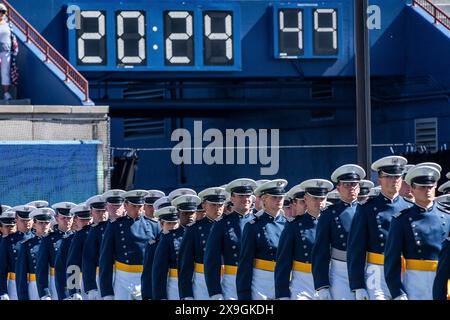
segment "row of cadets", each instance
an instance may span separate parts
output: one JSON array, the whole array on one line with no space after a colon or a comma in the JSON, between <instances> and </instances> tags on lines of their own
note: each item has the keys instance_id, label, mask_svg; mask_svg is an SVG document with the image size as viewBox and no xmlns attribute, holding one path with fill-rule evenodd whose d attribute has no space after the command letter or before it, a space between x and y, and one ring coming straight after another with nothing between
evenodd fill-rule
<instances>
[{"instance_id":1,"label":"row of cadets","mask_svg":"<svg viewBox=\"0 0 450 320\"><path fill-rule=\"evenodd\" d=\"M75 203L67 202L60 202L52 205L52 207L55 211L55 218L56 224L48 236L43 238L38 252L36 266L36 275L38 292L41 300L57 300L59 297L55 283L55 262L57 253L65 236L70 232L73 222L73 215L69 210L77 205ZM65 274L66 270L63 271Z\"/></svg>"},{"instance_id":2,"label":"row of cadets","mask_svg":"<svg viewBox=\"0 0 450 320\"><path fill-rule=\"evenodd\" d=\"M160 222L157 223L160 225L160 230L156 237L149 240L144 251L144 255L143 270L141 277L141 295L143 300L153 300L152 287L152 268L154 260L154 256L158 243L160 239L162 230L161 227ZM171 206L171 202L169 196L163 196L158 199L151 205L154 211L155 212L160 209Z\"/></svg>"},{"instance_id":3,"label":"row of cadets","mask_svg":"<svg viewBox=\"0 0 450 320\"><path fill-rule=\"evenodd\" d=\"M196 211L202 200L198 196L189 194L180 196L171 201L171 206L166 207L158 210L158 216L162 225L163 231L155 252L155 256L152 268L152 294L154 299L159 300L164 299L175 300L179 300L178 271L179 252L181 244L187 225L192 224L195 220Z\"/></svg>"},{"instance_id":4,"label":"row of cadets","mask_svg":"<svg viewBox=\"0 0 450 320\"><path fill-rule=\"evenodd\" d=\"M440 166L433 163L426 164L417 165L409 170L405 178L406 182L411 186L411 191L414 196L415 204L411 207L394 214L386 243L384 271L387 285L393 299L402 300L413 299L411 300L433 299L433 283L435 279L439 254L445 239L449 236L450 215L434 201L437 182L440 178ZM406 271L402 280L401 255L405 258Z\"/></svg>"},{"instance_id":5,"label":"row of cadets","mask_svg":"<svg viewBox=\"0 0 450 320\"><path fill-rule=\"evenodd\" d=\"M262 203L262 209L255 213L255 218L248 222L244 227L241 243L241 248L236 279L237 294L239 300L260 300L275 299L275 294L274 275L276 255L280 236L286 222L286 220L282 213L282 209L283 205L287 181L283 179L277 179L261 184L255 191L255 195L261 199Z\"/></svg>"},{"instance_id":6,"label":"row of cadets","mask_svg":"<svg viewBox=\"0 0 450 320\"><path fill-rule=\"evenodd\" d=\"M115 222L109 224L105 231L101 245L99 264L99 277L100 291L101 295L104 300L134 300L141 299L141 275L143 270L144 256L145 249L148 242L156 237L152 224L145 218L141 214L141 210L144 203L144 198L149 192L145 190L133 190L123 193L124 200L125 215L116 219ZM113 268L115 265L115 278L113 282Z\"/></svg>"},{"instance_id":7,"label":"row of cadets","mask_svg":"<svg viewBox=\"0 0 450 320\"><path fill-rule=\"evenodd\" d=\"M90 207L92 218L92 223L90 226L88 234L82 250L82 278L84 291L87 295L87 300L98 300L102 297L98 290L99 288L98 269L101 243L103 238L104 233L108 224L108 212L106 209L106 201L103 195L97 195L86 200L86 206Z\"/></svg>"},{"instance_id":8,"label":"row of cadets","mask_svg":"<svg viewBox=\"0 0 450 320\"><path fill-rule=\"evenodd\" d=\"M19 300L39 300L39 296L36 281L36 265L39 248L43 238L48 235L50 228L50 223L55 214L54 209L43 207L45 208L36 208L31 212L29 216L33 221L34 236L23 241L19 251L18 259L17 259L15 267L17 295Z\"/></svg>"},{"instance_id":9,"label":"row of cadets","mask_svg":"<svg viewBox=\"0 0 450 320\"><path fill-rule=\"evenodd\" d=\"M316 241L312 251L312 270L317 298L320 300L350 300L354 299L354 294L350 291L347 267L347 239L351 224L358 204L357 199L359 192L359 181L365 177L366 173L360 166L352 164L346 164L336 169L331 176L331 180L335 183L340 195L340 201L335 204L330 206L321 214L316 231Z\"/></svg>"},{"instance_id":10,"label":"row of cadets","mask_svg":"<svg viewBox=\"0 0 450 320\"><path fill-rule=\"evenodd\" d=\"M218 218L223 214L224 207L224 203L226 199L226 190L219 187L213 187L203 190L198 194L205 210L205 217L189 225L186 230L180 245L178 267L178 282L180 299L189 300L209 300L209 295L205 281L204 270L204 255L206 244L212 224Z\"/></svg>"},{"instance_id":11,"label":"row of cadets","mask_svg":"<svg viewBox=\"0 0 450 320\"><path fill-rule=\"evenodd\" d=\"M388 156L374 162L370 168L378 173L378 182L382 188L379 195L358 207L352 222L348 239L347 259L350 289L354 292L357 300L387 300L391 299L384 277L384 258L385 244L392 218L394 214L412 206L413 204L399 195L399 191L402 186L402 177L407 160L399 156Z\"/></svg>"},{"instance_id":12,"label":"row of cadets","mask_svg":"<svg viewBox=\"0 0 450 320\"><path fill-rule=\"evenodd\" d=\"M15 281L16 277L15 269L21 247L23 242L34 236L32 229L32 220L29 216L31 212L37 208L30 206L23 205L19 206L16 206L2 213L2 223L6 223L10 225L14 222L16 225L16 231L13 233L3 237L0 247L0 300L17 300L18 298L16 285ZM13 216L16 217L14 221L11 220Z\"/></svg>"},{"instance_id":13,"label":"row of cadets","mask_svg":"<svg viewBox=\"0 0 450 320\"><path fill-rule=\"evenodd\" d=\"M66 284L68 295L71 300L83 300L87 298L87 296L84 290L84 286L82 278L83 249L92 224L92 212L90 207L87 203L82 203L70 209L74 215L77 226L76 231L72 239L68 250L66 264Z\"/></svg>"},{"instance_id":14,"label":"row of cadets","mask_svg":"<svg viewBox=\"0 0 450 320\"><path fill-rule=\"evenodd\" d=\"M232 203L232 212L225 214L218 218L211 228L206 244L204 258L205 280L210 298L214 300L237 300L236 277L238 267L242 234L245 224L254 218L251 209L251 197L256 187L256 182L251 179L244 178L234 180L229 183L225 186L225 190L230 194L230 200ZM223 266L223 278L222 275L222 264Z\"/></svg>"},{"instance_id":15,"label":"row of cadets","mask_svg":"<svg viewBox=\"0 0 450 320\"><path fill-rule=\"evenodd\" d=\"M306 203L306 210L304 213L296 211L300 214L294 216L293 220L287 223L280 237L277 253L275 272L275 298L283 300L314 300L315 294L314 283L312 273L311 256L312 248L315 242L317 222L322 209L325 205L327 194L333 189L333 185L330 181L322 179L311 179L303 182L290 190L289 193L295 201L300 201L300 205L295 204L302 209Z\"/></svg>"}]
</instances>

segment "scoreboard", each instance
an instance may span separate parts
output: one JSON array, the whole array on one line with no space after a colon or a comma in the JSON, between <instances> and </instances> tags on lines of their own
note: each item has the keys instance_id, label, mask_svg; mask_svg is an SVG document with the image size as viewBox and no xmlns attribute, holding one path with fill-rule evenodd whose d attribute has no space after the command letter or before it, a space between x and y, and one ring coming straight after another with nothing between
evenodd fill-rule
<instances>
[{"instance_id":1,"label":"scoreboard","mask_svg":"<svg viewBox=\"0 0 450 320\"><path fill-rule=\"evenodd\" d=\"M172 1L157 0L135 3L131 2L113 1L105 3L69 3L69 7L77 7L78 28L68 28L69 59L72 64L82 71L240 71L242 67L242 54L252 55L241 50L244 39L243 24L246 18L241 6L241 1L209 1L205 0L187 1ZM341 32L347 20L342 17L342 1L292 1L288 2L254 1L264 6L270 18L265 21L272 32L266 35L271 41L272 47L259 47L255 44L253 50L266 50L274 60L283 59L338 59L342 57L344 40Z\"/></svg>"}]
</instances>

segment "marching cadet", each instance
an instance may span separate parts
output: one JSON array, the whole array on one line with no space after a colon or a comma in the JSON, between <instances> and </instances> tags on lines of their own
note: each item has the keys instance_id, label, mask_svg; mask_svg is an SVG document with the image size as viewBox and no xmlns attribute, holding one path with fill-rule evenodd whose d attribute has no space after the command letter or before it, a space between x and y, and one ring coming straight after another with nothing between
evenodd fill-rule
<instances>
[{"instance_id":1,"label":"marching cadet","mask_svg":"<svg viewBox=\"0 0 450 320\"><path fill-rule=\"evenodd\" d=\"M15 267L17 292L18 300L39 300L39 296L36 283L36 262L37 256L43 237L47 236L50 230L50 223L55 213L53 209L49 208L36 208L31 212L29 216L33 221L33 227L35 231L34 237L29 238L23 242L19 252L18 258Z\"/></svg>"},{"instance_id":2,"label":"marching cadet","mask_svg":"<svg viewBox=\"0 0 450 320\"><path fill-rule=\"evenodd\" d=\"M172 201L172 206L166 207L158 210L157 215L161 222L163 230L160 240L156 248L152 270L152 292L153 298L159 300L164 299L175 300L179 300L178 275L178 259L181 242L185 231L186 223L190 221L194 223L194 217L197 206L201 203L201 199L197 196L191 195L184 195L178 197ZM179 220L183 215L183 221Z\"/></svg>"},{"instance_id":3,"label":"marching cadet","mask_svg":"<svg viewBox=\"0 0 450 320\"><path fill-rule=\"evenodd\" d=\"M1 209L2 213L0 215L0 223L2 227L2 241L4 238L6 243L3 245L1 241L0 244L0 300L9 300L11 296L17 299L16 293L12 294L8 292L8 274L9 276L8 267L8 249L10 241L8 237L13 234L17 232L16 223L16 215L15 211L11 209L7 209L2 204Z\"/></svg>"},{"instance_id":4,"label":"marching cadet","mask_svg":"<svg viewBox=\"0 0 450 320\"><path fill-rule=\"evenodd\" d=\"M19 206L16 206L10 209L10 210L15 212L16 218L16 232L4 238L3 239L0 245L0 300L17 300L16 275L15 273L16 265L22 243L34 236L33 232L31 230L33 221L29 216L31 212L37 208L30 206L23 205Z\"/></svg>"},{"instance_id":5,"label":"marching cadet","mask_svg":"<svg viewBox=\"0 0 450 320\"><path fill-rule=\"evenodd\" d=\"M70 210L74 214L76 221L77 229L72 239L67 256L67 268L66 273L68 289L68 293L71 300L83 300L87 298L84 289L84 285L82 281L82 271L83 249L89 232L91 228L92 218L91 207L85 203L81 203Z\"/></svg>"},{"instance_id":6,"label":"marching cadet","mask_svg":"<svg viewBox=\"0 0 450 320\"><path fill-rule=\"evenodd\" d=\"M360 191L358 195L358 203L360 204L364 204L369 198L370 189L374 187L374 183L372 181L368 180L361 180L360 183Z\"/></svg>"},{"instance_id":7,"label":"marching cadet","mask_svg":"<svg viewBox=\"0 0 450 320\"><path fill-rule=\"evenodd\" d=\"M153 204L160 198L165 196L165 193L159 190L148 190L148 194L147 195L144 199L144 217L150 220L153 224L158 226L159 227L160 225L157 218L155 218L154 214L155 208L154 210Z\"/></svg>"},{"instance_id":8,"label":"marching cadet","mask_svg":"<svg viewBox=\"0 0 450 320\"><path fill-rule=\"evenodd\" d=\"M100 300L101 296L98 291L98 267L101 242L108 223L108 213L106 210L106 202L102 195L97 195L90 198L86 201L86 205L90 208L93 220L86 238L82 252L82 277L84 290L87 294L87 300Z\"/></svg>"},{"instance_id":9,"label":"marching cadet","mask_svg":"<svg viewBox=\"0 0 450 320\"><path fill-rule=\"evenodd\" d=\"M444 242L440 251L436 275L433 286L433 300L446 300L450 299L450 285L449 287L450 279L450 236Z\"/></svg>"},{"instance_id":10,"label":"marching cadet","mask_svg":"<svg viewBox=\"0 0 450 320\"><path fill-rule=\"evenodd\" d=\"M1 232L2 236L0 239L0 245L2 240L11 234L15 233L16 232L16 228L15 213L10 207L2 205L0 208L0 220Z\"/></svg>"},{"instance_id":11,"label":"marching cadet","mask_svg":"<svg viewBox=\"0 0 450 320\"><path fill-rule=\"evenodd\" d=\"M415 165L410 164L406 164L404 168L402 180L402 184L399 193L399 195L405 199L406 200L412 202L414 202L414 198L411 192L410 186L406 183L405 179L407 172Z\"/></svg>"},{"instance_id":12,"label":"marching cadet","mask_svg":"<svg viewBox=\"0 0 450 320\"><path fill-rule=\"evenodd\" d=\"M44 208L48 207L49 203L47 201L43 200L34 200L36 201L32 201L26 204L26 206L31 206L37 208Z\"/></svg>"},{"instance_id":13,"label":"marching cadet","mask_svg":"<svg viewBox=\"0 0 450 320\"><path fill-rule=\"evenodd\" d=\"M255 194L255 198L253 211L252 213L254 214L259 211L262 210L262 204L261 197L256 195ZM256 186L257 188L263 184L271 181L266 179L256 180Z\"/></svg>"},{"instance_id":14,"label":"marching cadet","mask_svg":"<svg viewBox=\"0 0 450 320\"><path fill-rule=\"evenodd\" d=\"M348 246L347 255L350 289L354 292L357 300L389 300L391 297L384 276L384 255L385 243L393 215L403 210L412 206L411 202L405 200L399 195L399 191L402 185L402 175L407 161L404 157L396 156L388 156L375 161L370 168L378 173L378 181L381 186L380 194L376 197L370 200L358 208L353 219L348 238Z\"/></svg>"},{"instance_id":15,"label":"marching cadet","mask_svg":"<svg viewBox=\"0 0 450 320\"><path fill-rule=\"evenodd\" d=\"M175 199L180 196L185 195L197 195L197 194L193 189L187 188L179 188L170 192L168 196L169 200L171 201Z\"/></svg>"},{"instance_id":16,"label":"marching cadet","mask_svg":"<svg viewBox=\"0 0 450 320\"><path fill-rule=\"evenodd\" d=\"M336 189L328 193L327 198L327 202L331 202L331 204L335 204L339 202L340 200L340 195L338 190Z\"/></svg>"},{"instance_id":17,"label":"marching cadet","mask_svg":"<svg viewBox=\"0 0 450 320\"><path fill-rule=\"evenodd\" d=\"M358 204L357 199L359 192L359 181L365 177L366 173L360 166L352 164L346 164L336 169L331 176L331 180L337 184L337 189L340 195L340 201L324 210L319 219L316 231L316 241L312 251L312 270L316 292L317 296L319 300L354 300L354 294L350 291L347 267L347 239L354 214Z\"/></svg>"},{"instance_id":18,"label":"marching cadet","mask_svg":"<svg viewBox=\"0 0 450 320\"><path fill-rule=\"evenodd\" d=\"M443 194L450 194L450 181L447 181L438 188L439 189L437 190Z\"/></svg>"},{"instance_id":19,"label":"marching cadet","mask_svg":"<svg viewBox=\"0 0 450 320\"><path fill-rule=\"evenodd\" d=\"M312 248L315 242L315 237L318 218L326 200L327 193L332 190L334 186L330 181L321 179L310 179L298 185L297 189L291 190L295 194L304 194L304 201L306 204L306 211L304 214L295 216L293 221L287 223L281 234L278 246L275 270L275 298L283 300L313 300L315 296L314 282L312 274L311 255Z\"/></svg>"},{"instance_id":20,"label":"marching cadet","mask_svg":"<svg viewBox=\"0 0 450 320\"><path fill-rule=\"evenodd\" d=\"M301 188L300 189L300 185L296 185L289 190L286 196L290 200L291 204L292 212L293 217L299 216L304 214L306 210L306 204L304 200L305 191Z\"/></svg>"},{"instance_id":21,"label":"marching cadet","mask_svg":"<svg viewBox=\"0 0 450 320\"><path fill-rule=\"evenodd\" d=\"M159 241L161 236L161 226L162 222L160 221L157 223L160 224L159 232L156 237L149 240L144 251L144 256L143 269L141 277L141 294L143 300L149 300L153 299L152 288L152 268L154 260L154 255ZM163 196L155 201L152 206L155 211L172 205L168 196Z\"/></svg>"},{"instance_id":22,"label":"marching cadet","mask_svg":"<svg viewBox=\"0 0 450 320\"><path fill-rule=\"evenodd\" d=\"M435 200L440 208L449 213L450 213L450 194L445 194L435 198Z\"/></svg>"},{"instance_id":23,"label":"marching cadet","mask_svg":"<svg viewBox=\"0 0 450 320\"><path fill-rule=\"evenodd\" d=\"M112 189L102 194L103 199L106 201L106 211L108 212L109 222L113 222L124 214L123 204L124 198L123 200L123 195L126 191L119 189Z\"/></svg>"},{"instance_id":24,"label":"marching cadet","mask_svg":"<svg viewBox=\"0 0 450 320\"><path fill-rule=\"evenodd\" d=\"M392 297L397 300L416 300L433 298L432 289L436 271L438 256L444 240L449 236L450 215L438 207L435 201L435 195L436 184L440 177L440 171L430 166L417 166L409 170L405 179L410 186L415 199L415 204L411 207L395 214L391 222L386 244L384 269L386 281ZM406 270L402 284L401 269L401 254L406 262Z\"/></svg>"},{"instance_id":25,"label":"marching cadet","mask_svg":"<svg viewBox=\"0 0 450 320\"><path fill-rule=\"evenodd\" d=\"M233 204L233 212L222 216L215 221L212 226L206 244L204 258L205 279L209 295L214 300L237 300L236 277L243 228L247 222L251 221L254 217L251 211L251 196L256 187L256 182L251 179L242 178L234 180L227 184L225 189L231 196L231 200ZM224 267L223 279L221 275L222 267L222 263Z\"/></svg>"},{"instance_id":26,"label":"marching cadet","mask_svg":"<svg viewBox=\"0 0 450 320\"><path fill-rule=\"evenodd\" d=\"M264 183L255 189L255 195L261 199L263 209L259 211L255 214L255 218L245 225L243 232L236 282L237 292L239 300L266 300L275 298L274 278L275 262L279 239L285 224L286 220L281 213L287 181L283 179L277 179Z\"/></svg>"},{"instance_id":27,"label":"marching cadet","mask_svg":"<svg viewBox=\"0 0 450 320\"><path fill-rule=\"evenodd\" d=\"M186 228L185 233L181 242L179 253L178 267L179 287L180 298L187 300L209 300L209 296L205 281L204 272L204 255L206 244L213 222L223 214L224 204L226 197L226 190L217 186L212 188L208 188L200 192L199 195L205 210L205 218L193 223Z\"/></svg>"},{"instance_id":28,"label":"marching cadet","mask_svg":"<svg viewBox=\"0 0 450 320\"><path fill-rule=\"evenodd\" d=\"M134 300L141 299L141 275L143 270L144 256L146 246L149 241L156 238L157 234L155 234L149 221L140 214L144 201L144 197L149 193L145 190L133 190L122 194L125 200L124 204L126 211L125 216L118 218L115 222L110 224L104 234L100 252L99 269L100 267L99 278L101 295L104 300ZM115 273L114 287L112 277L114 264L116 268Z\"/></svg>"},{"instance_id":29,"label":"marching cadet","mask_svg":"<svg viewBox=\"0 0 450 320\"><path fill-rule=\"evenodd\" d=\"M61 244L63 238L72 227L73 219L73 214L70 213L70 209L76 206L76 204L69 202L60 202L51 206L55 211L55 220L57 224L52 232L47 236L43 238L38 252L36 266L36 274L38 294L41 300L57 300L58 298L55 282L55 262L56 254Z\"/></svg>"}]
</instances>

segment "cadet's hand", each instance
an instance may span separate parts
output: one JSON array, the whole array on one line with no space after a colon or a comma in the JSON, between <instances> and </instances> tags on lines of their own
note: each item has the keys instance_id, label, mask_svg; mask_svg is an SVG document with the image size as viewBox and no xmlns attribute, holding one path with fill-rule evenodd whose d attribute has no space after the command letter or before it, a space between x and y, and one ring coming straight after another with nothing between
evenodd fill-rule
<instances>
[{"instance_id":1,"label":"cadet's hand","mask_svg":"<svg viewBox=\"0 0 450 320\"><path fill-rule=\"evenodd\" d=\"M0 296L0 300L10 300L9 295L8 294L4 294Z\"/></svg>"},{"instance_id":2,"label":"cadet's hand","mask_svg":"<svg viewBox=\"0 0 450 320\"><path fill-rule=\"evenodd\" d=\"M320 300L332 300L331 298L331 294L329 288L324 288L317 291L316 290L316 295L319 301Z\"/></svg>"},{"instance_id":3,"label":"cadet's hand","mask_svg":"<svg viewBox=\"0 0 450 320\"><path fill-rule=\"evenodd\" d=\"M40 300L52 300L50 295L46 295L42 297L41 296Z\"/></svg>"},{"instance_id":4,"label":"cadet's hand","mask_svg":"<svg viewBox=\"0 0 450 320\"><path fill-rule=\"evenodd\" d=\"M369 300L369 296L367 290L362 288L360 289L356 289L355 292L355 296L356 300Z\"/></svg>"},{"instance_id":5,"label":"cadet's hand","mask_svg":"<svg viewBox=\"0 0 450 320\"><path fill-rule=\"evenodd\" d=\"M393 300L408 300L408 298L406 294L402 294L398 296Z\"/></svg>"},{"instance_id":6,"label":"cadet's hand","mask_svg":"<svg viewBox=\"0 0 450 320\"><path fill-rule=\"evenodd\" d=\"M76 293L72 295L70 300L83 300L82 296L78 293Z\"/></svg>"},{"instance_id":7,"label":"cadet's hand","mask_svg":"<svg viewBox=\"0 0 450 320\"><path fill-rule=\"evenodd\" d=\"M218 294L214 295L210 297L212 301L213 300L224 300L223 295L221 294Z\"/></svg>"},{"instance_id":8,"label":"cadet's hand","mask_svg":"<svg viewBox=\"0 0 450 320\"><path fill-rule=\"evenodd\" d=\"M101 299L106 300L114 300L114 296L112 295L107 295L109 296L105 296Z\"/></svg>"},{"instance_id":9,"label":"cadet's hand","mask_svg":"<svg viewBox=\"0 0 450 320\"><path fill-rule=\"evenodd\" d=\"M98 294L98 290L94 289L92 291L91 289L88 293L88 300L97 300Z\"/></svg>"}]
</instances>

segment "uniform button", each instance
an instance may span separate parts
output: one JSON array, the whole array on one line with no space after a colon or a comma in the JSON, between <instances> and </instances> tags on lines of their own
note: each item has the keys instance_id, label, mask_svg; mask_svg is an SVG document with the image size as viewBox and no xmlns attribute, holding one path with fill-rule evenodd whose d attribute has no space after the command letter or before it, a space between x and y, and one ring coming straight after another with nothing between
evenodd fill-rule
<instances>
[{"instance_id":1,"label":"uniform button","mask_svg":"<svg viewBox=\"0 0 450 320\"><path fill-rule=\"evenodd\" d=\"M341 233L340 238L344 238L344 235L342 234Z\"/></svg>"},{"instance_id":2,"label":"uniform button","mask_svg":"<svg viewBox=\"0 0 450 320\"><path fill-rule=\"evenodd\" d=\"M36 261L37 260L33 259L33 263L36 263Z\"/></svg>"},{"instance_id":3,"label":"uniform button","mask_svg":"<svg viewBox=\"0 0 450 320\"><path fill-rule=\"evenodd\" d=\"M201 242L204 244L207 242L204 240Z\"/></svg>"},{"instance_id":4,"label":"uniform button","mask_svg":"<svg viewBox=\"0 0 450 320\"><path fill-rule=\"evenodd\" d=\"M383 227L380 225L378 225L378 228L381 229Z\"/></svg>"},{"instance_id":5,"label":"uniform button","mask_svg":"<svg viewBox=\"0 0 450 320\"><path fill-rule=\"evenodd\" d=\"M306 263L310 263L307 259L305 262Z\"/></svg>"},{"instance_id":6,"label":"uniform button","mask_svg":"<svg viewBox=\"0 0 450 320\"><path fill-rule=\"evenodd\" d=\"M418 233L416 232L413 234L416 236L418 236Z\"/></svg>"},{"instance_id":7,"label":"uniform button","mask_svg":"<svg viewBox=\"0 0 450 320\"><path fill-rule=\"evenodd\" d=\"M127 253L125 251L124 255L127 256Z\"/></svg>"},{"instance_id":8,"label":"uniform button","mask_svg":"<svg viewBox=\"0 0 450 320\"><path fill-rule=\"evenodd\" d=\"M232 249L236 249L236 246L234 245L233 244Z\"/></svg>"},{"instance_id":9,"label":"uniform button","mask_svg":"<svg viewBox=\"0 0 450 320\"><path fill-rule=\"evenodd\" d=\"M119 227L122 227L122 224L119 224Z\"/></svg>"},{"instance_id":10,"label":"uniform button","mask_svg":"<svg viewBox=\"0 0 450 320\"><path fill-rule=\"evenodd\" d=\"M302 226L302 223L301 222L297 225Z\"/></svg>"},{"instance_id":11,"label":"uniform button","mask_svg":"<svg viewBox=\"0 0 450 320\"><path fill-rule=\"evenodd\" d=\"M412 221L413 220L410 216L409 219L409 221Z\"/></svg>"},{"instance_id":12,"label":"uniform button","mask_svg":"<svg viewBox=\"0 0 450 320\"><path fill-rule=\"evenodd\" d=\"M375 211L378 209L375 207L372 209Z\"/></svg>"},{"instance_id":13,"label":"uniform button","mask_svg":"<svg viewBox=\"0 0 450 320\"><path fill-rule=\"evenodd\" d=\"M235 257L237 257L237 254L232 255Z\"/></svg>"},{"instance_id":14,"label":"uniform button","mask_svg":"<svg viewBox=\"0 0 450 320\"><path fill-rule=\"evenodd\" d=\"M202 228L202 226L199 226L198 229L201 230Z\"/></svg>"},{"instance_id":15,"label":"uniform button","mask_svg":"<svg viewBox=\"0 0 450 320\"><path fill-rule=\"evenodd\" d=\"M337 225L337 228L340 229L341 227L341 225Z\"/></svg>"},{"instance_id":16,"label":"uniform button","mask_svg":"<svg viewBox=\"0 0 450 320\"><path fill-rule=\"evenodd\" d=\"M383 238L384 237L382 233L381 235L380 233L379 238Z\"/></svg>"},{"instance_id":17,"label":"uniform button","mask_svg":"<svg viewBox=\"0 0 450 320\"><path fill-rule=\"evenodd\" d=\"M380 243L380 246L383 247L384 245L384 243Z\"/></svg>"},{"instance_id":18,"label":"uniform button","mask_svg":"<svg viewBox=\"0 0 450 320\"><path fill-rule=\"evenodd\" d=\"M304 245L303 248L306 249L307 247L307 245Z\"/></svg>"},{"instance_id":19,"label":"uniform button","mask_svg":"<svg viewBox=\"0 0 450 320\"><path fill-rule=\"evenodd\" d=\"M418 253L421 253L423 251L420 249L419 248Z\"/></svg>"},{"instance_id":20,"label":"uniform button","mask_svg":"<svg viewBox=\"0 0 450 320\"><path fill-rule=\"evenodd\" d=\"M125 238L121 238L121 241L125 241Z\"/></svg>"},{"instance_id":21,"label":"uniform button","mask_svg":"<svg viewBox=\"0 0 450 320\"><path fill-rule=\"evenodd\" d=\"M412 224L412 228L415 228L417 226L414 224Z\"/></svg>"},{"instance_id":22,"label":"uniform button","mask_svg":"<svg viewBox=\"0 0 450 320\"><path fill-rule=\"evenodd\" d=\"M124 261L127 263L129 263L129 260Z\"/></svg>"},{"instance_id":23,"label":"uniform button","mask_svg":"<svg viewBox=\"0 0 450 320\"><path fill-rule=\"evenodd\" d=\"M227 224L230 225L230 221L228 221Z\"/></svg>"},{"instance_id":24,"label":"uniform button","mask_svg":"<svg viewBox=\"0 0 450 320\"><path fill-rule=\"evenodd\" d=\"M416 244L419 245L422 243L420 241L416 241Z\"/></svg>"},{"instance_id":25,"label":"uniform button","mask_svg":"<svg viewBox=\"0 0 450 320\"><path fill-rule=\"evenodd\" d=\"M125 232L123 231L119 232L122 234Z\"/></svg>"},{"instance_id":26,"label":"uniform button","mask_svg":"<svg viewBox=\"0 0 450 320\"><path fill-rule=\"evenodd\" d=\"M304 256L308 256L308 253L305 253Z\"/></svg>"},{"instance_id":27,"label":"uniform button","mask_svg":"<svg viewBox=\"0 0 450 320\"><path fill-rule=\"evenodd\" d=\"M332 210L332 213L336 213L336 211L334 210ZM336 217L336 219L337 219L337 218Z\"/></svg>"},{"instance_id":28,"label":"uniform button","mask_svg":"<svg viewBox=\"0 0 450 320\"><path fill-rule=\"evenodd\" d=\"M207 250L205 249L207 248L203 248L203 251Z\"/></svg>"},{"instance_id":29,"label":"uniform button","mask_svg":"<svg viewBox=\"0 0 450 320\"><path fill-rule=\"evenodd\" d=\"M234 264L237 265L238 265L238 261L235 261Z\"/></svg>"},{"instance_id":30,"label":"uniform button","mask_svg":"<svg viewBox=\"0 0 450 320\"><path fill-rule=\"evenodd\" d=\"M125 250L126 246L126 245L124 245L123 247Z\"/></svg>"},{"instance_id":31,"label":"uniform button","mask_svg":"<svg viewBox=\"0 0 450 320\"><path fill-rule=\"evenodd\" d=\"M345 241L344 243L343 241L342 246L344 246L345 248L346 244Z\"/></svg>"},{"instance_id":32,"label":"uniform button","mask_svg":"<svg viewBox=\"0 0 450 320\"><path fill-rule=\"evenodd\" d=\"M205 235L202 233L201 236L202 237Z\"/></svg>"},{"instance_id":33,"label":"uniform button","mask_svg":"<svg viewBox=\"0 0 450 320\"><path fill-rule=\"evenodd\" d=\"M305 241L305 237L302 237L302 241Z\"/></svg>"},{"instance_id":34,"label":"uniform button","mask_svg":"<svg viewBox=\"0 0 450 320\"><path fill-rule=\"evenodd\" d=\"M14 250L12 251L15 253L18 251Z\"/></svg>"}]
</instances>

